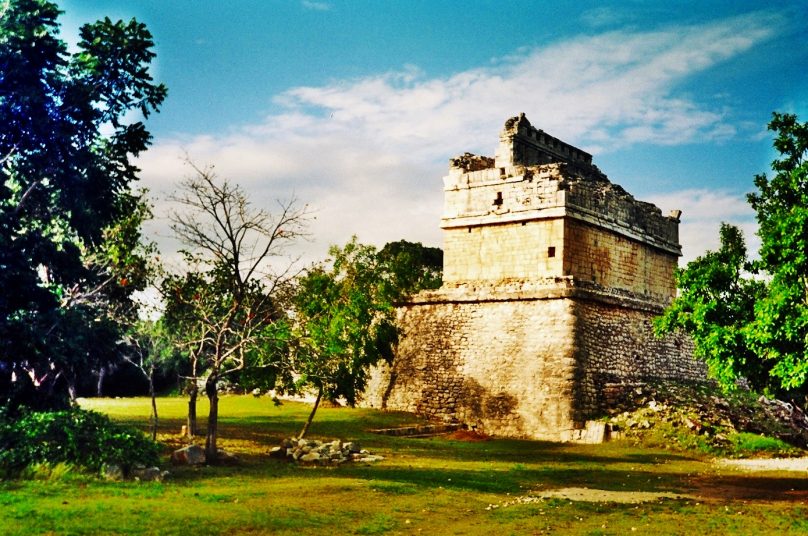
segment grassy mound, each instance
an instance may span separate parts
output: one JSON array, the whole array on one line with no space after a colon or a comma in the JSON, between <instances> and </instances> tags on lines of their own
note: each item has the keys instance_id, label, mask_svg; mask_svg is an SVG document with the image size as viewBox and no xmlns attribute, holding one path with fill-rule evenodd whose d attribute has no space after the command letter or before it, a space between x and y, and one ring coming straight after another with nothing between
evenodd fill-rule
<instances>
[{"instance_id":1,"label":"grassy mound","mask_svg":"<svg viewBox=\"0 0 808 536\"><path fill-rule=\"evenodd\" d=\"M794 405L756 395L743 389L731 394L722 393L718 387L710 384L688 385L666 383L662 384L640 384L629 387L619 398L608 416L608 421L619 435L642 445L680 450L694 450L717 456L740 457L803 456L808 445L808 420L803 412Z\"/></svg>"}]
</instances>

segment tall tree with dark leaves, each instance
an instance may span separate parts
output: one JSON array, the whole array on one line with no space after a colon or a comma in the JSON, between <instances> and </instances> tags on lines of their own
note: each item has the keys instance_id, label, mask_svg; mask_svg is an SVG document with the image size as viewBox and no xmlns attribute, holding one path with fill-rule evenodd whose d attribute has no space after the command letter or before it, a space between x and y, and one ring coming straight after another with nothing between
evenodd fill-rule
<instances>
[{"instance_id":1,"label":"tall tree with dark leaves","mask_svg":"<svg viewBox=\"0 0 808 536\"><path fill-rule=\"evenodd\" d=\"M142 196L133 189L138 171L132 160L148 147L150 136L141 120L127 121L133 111L144 119L159 108L167 93L164 85L153 82L148 66L154 57L152 36L144 25L134 20L125 22L106 19L81 27L77 53L70 54L58 35L58 6L45 0L11 0L0 4L0 399L7 404L25 393L23 402L44 408L64 403L66 382L58 381L87 368L88 361L107 359L116 344L120 313L132 313L131 292L146 285L149 249L141 242L140 224L149 213Z\"/></svg>"}]
</instances>

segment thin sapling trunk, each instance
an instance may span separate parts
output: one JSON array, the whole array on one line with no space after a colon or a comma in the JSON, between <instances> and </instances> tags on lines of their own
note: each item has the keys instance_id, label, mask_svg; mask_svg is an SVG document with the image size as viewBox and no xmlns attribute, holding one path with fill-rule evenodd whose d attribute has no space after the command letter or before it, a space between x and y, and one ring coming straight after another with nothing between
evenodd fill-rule
<instances>
[{"instance_id":1,"label":"thin sapling trunk","mask_svg":"<svg viewBox=\"0 0 808 536\"><path fill-rule=\"evenodd\" d=\"M156 441L157 432L158 428L158 413L157 408L155 391L154 384L154 365L152 364L149 371L149 391L151 399L152 413L152 440Z\"/></svg>"},{"instance_id":2,"label":"thin sapling trunk","mask_svg":"<svg viewBox=\"0 0 808 536\"><path fill-rule=\"evenodd\" d=\"M196 405L198 393L198 389L195 377L192 381L193 382L189 390L188 411L186 431L188 437L191 438L196 435L197 429L197 418Z\"/></svg>"},{"instance_id":3,"label":"thin sapling trunk","mask_svg":"<svg viewBox=\"0 0 808 536\"><path fill-rule=\"evenodd\" d=\"M206 382L205 390L209 399L210 405L207 428L206 443L205 449L207 462L212 463L216 460L217 456L218 411L218 394L217 385L218 381L212 374Z\"/></svg>"},{"instance_id":4,"label":"thin sapling trunk","mask_svg":"<svg viewBox=\"0 0 808 536\"><path fill-rule=\"evenodd\" d=\"M309 429L319 405L323 394L323 389L321 385L318 389L318 393L312 409L305 424L298 437L298 439L303 439Z\"/></svg>"}]
</instances>

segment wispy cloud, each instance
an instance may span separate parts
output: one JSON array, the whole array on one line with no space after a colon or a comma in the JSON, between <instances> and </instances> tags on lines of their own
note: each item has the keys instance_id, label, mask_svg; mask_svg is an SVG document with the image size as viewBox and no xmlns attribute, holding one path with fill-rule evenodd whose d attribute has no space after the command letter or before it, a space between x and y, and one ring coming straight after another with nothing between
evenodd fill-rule
<instances>
[{"instance_id":1,"label":"wispy cloud","mask_svg":"<svg viewBox=\"0 0 808 536\"><path fill-rule=\"evenodd\" d=\"M619 24L631 19L630 11L622 9L617 9L613 7L597 7L584 12L579 16L582 23L594 28L602 28Z\"/></svg>"},{"instance_id":2,"label":"wispy cloud","mask_svg":"<svg viewBox=\"0 0 808 536\"><path fill-rule=\"evenodd\" d=\"M745 194L723 190L690 189L650 196L647 200L659 206L665 214L674 209L683 209L682 220L680 227L680 241L683 246L682 262L688 262L708 250L716 250L719 246L719 227L722 222L727 222L737 226L744 232L750 254L754 256L759 248L759 239L756 235L757 226L755 220L755 213L746 200Z\"/></svg>"},{"instance_id":3,"label":"wispy cloud","mask_svg":"<svg viewBox=\"0 0 808 536\"><path fill-rule=\"evenodd\" d=\"M331 5L325 2L321 2L306 0L302 0L301 4L305 9L319 11L328 11L332 9Z\"/></svg>"},{"instance_id":4,"label":"wispy cloud","mask_svg":"<svg viewBox=\"0 0 808 536\"><path fill-rule=\"evenodd\" d=\"M220 173L246 186L255 203L270 206L274 199L294 194L317 210L318 218L312 230L318 241L308 252L316 258L331 243L343 243L355 232L364 240L377 243L403 238L440 244L439 220L442 201L441 180L448 158L467 150L492 155L503 120L524 110L534 124L597 155L640 143L666 145L733 137L735 128L723 112L676 91L677 86L690 77L743 52L772 36L777 26L774 17L759 13L696 26L679 26L651 32L617 31L572 39L543 48L524 50L495 64L432 79L415 67L321 86L293 88L275 97L278 112L228 133L160 141L141 162L147 184L154 192L167 191L183 173L179 156L185 150L198 161L215 163ZM700 242L683 231L682 239L688 251Z\"/></svg>"}]
</instances>

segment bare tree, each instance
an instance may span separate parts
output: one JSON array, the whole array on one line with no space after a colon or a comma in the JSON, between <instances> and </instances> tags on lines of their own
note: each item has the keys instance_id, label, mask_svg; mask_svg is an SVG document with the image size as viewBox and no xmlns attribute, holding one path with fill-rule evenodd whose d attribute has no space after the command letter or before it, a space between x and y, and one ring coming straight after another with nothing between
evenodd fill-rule
<instances>
[{"instance_id":1,"label":"bare tree","mask_svg":"<svg viewBox=\"0 0 808 536\"><path fill-rule=\"evenodd\" d=\"M186 272L166 276L163 286L167 320L172 327L178 342L187 351L194 369L192 381L196 386L197 372L206 374L205 391L210 403L206 440L206 455L212 462L217 452L218 416L218 386L222 379L246 368L271 366L272 357L263 351L278 334L283 315L280 298L295 275L295 260L287 257L288 246L305 236L309 215L306 206L300 207L295 198L279 203L275 212L254 207L241 187L216 176L211 167L201 168L188 161L194 173L182 182L180 191L171 198L181 207L170 215L173 233L185 245Z\"/></svg>"}]
</instances>

